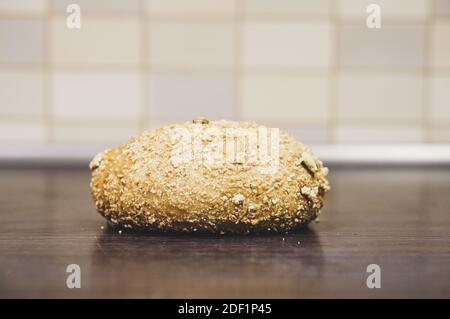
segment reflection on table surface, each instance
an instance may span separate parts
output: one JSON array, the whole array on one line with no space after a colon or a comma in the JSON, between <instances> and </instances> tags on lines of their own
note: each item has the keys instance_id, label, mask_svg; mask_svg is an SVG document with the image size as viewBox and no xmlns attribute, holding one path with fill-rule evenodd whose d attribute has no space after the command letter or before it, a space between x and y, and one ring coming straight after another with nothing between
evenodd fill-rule
<instances>
[{"instance_id":1,"label":"reflection on table surface","mask_svg":"<svg viewBox=\"0 0 450 319\"><path fill-rule=\"evenodd\" d=\"M155 234L135 233L108 228L103 219L95 211L89 191L89 173L87 169L63 168L0 168L0 297L265 297L450 297L450 213L450 170L446 168L330 168L331 189L320 222L295 233L275 235L245 236L226 236ZM366 285L366 266L373 263L381 265L382 289L368 289ZM67 289L66 284L68 264L79 264L81 268L81 289Z\"/></svg>"}]
</instances>

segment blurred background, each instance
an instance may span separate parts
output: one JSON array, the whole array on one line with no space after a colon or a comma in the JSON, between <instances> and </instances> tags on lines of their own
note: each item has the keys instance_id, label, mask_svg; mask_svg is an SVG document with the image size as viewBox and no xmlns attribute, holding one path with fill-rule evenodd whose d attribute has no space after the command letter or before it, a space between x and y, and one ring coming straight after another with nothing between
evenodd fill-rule
<instances>
[{"instance_id":1,"label":"blurred background","mask_svg":"<svg viewBox=\"0 0 450 319\"><path fill-rule=\"evenodd\" d=\"M35 150L57 156L59 146L89 155L94 150L124 142L133 134L168 123L186 121L199 116L215 119L249 120L288 130L303 142L318 145L363 144L430 144L450 142L450 0L188 0L0 0L0 154L9 156L18 150L28 157ZM366 26L367 6L373 3L381 5L381 29L370 29ZM77 3L81 9L81 29L71 29L66 26L67 5Z\"/></svg>"}]
</instances>

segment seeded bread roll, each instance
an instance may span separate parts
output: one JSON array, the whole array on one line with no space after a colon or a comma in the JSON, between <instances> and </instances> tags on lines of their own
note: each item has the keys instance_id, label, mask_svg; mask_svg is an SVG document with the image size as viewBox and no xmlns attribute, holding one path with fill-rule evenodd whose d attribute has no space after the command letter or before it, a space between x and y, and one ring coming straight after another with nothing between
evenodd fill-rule
<instances>
[{"instance_id":1,"label":"seeded bread roll","mask_svg":"<svg viewBox=\"0 0 450 319\"><path fill-rule=\"evenodd\" d=\"M111 224L126 228L155 231L233 233L283 232L296 229L317 218L323 205L324 195L330 188L326 177L328 170L308 147L298 142L288 133L248 122L210 121L204 119L196 119L192 122L166 126L140 134L116 149L108 149L94 157L90 164L92 172L91 190L97 209Z\"/></svg>"}]
</instances>

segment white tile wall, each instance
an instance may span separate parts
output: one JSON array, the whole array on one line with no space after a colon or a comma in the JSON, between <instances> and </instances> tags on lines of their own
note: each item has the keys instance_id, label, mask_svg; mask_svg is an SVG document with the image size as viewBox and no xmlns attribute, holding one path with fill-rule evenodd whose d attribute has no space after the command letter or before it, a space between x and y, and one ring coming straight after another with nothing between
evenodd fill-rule
<instances>
[{"instance_id":1,"label":"white tile wall","mask_svg":"<svg viewBox=\"0 0 450 319\"><path fill-rule=\"evenodd\" d=\"M46 11L47 7L47 0L2 0L0 3L0 12L8 14L42 14Z\"/></svg>"},{"instance_id":2,"label":"white tile wall","mask_svg":"<svg viewBox=\"0 0 450 319\"><path fill-rule=\"evenodd\" d=\"M356 143L420 143L424 141L423 132L420 125L401 125L395 124L391 125L351 124L344 124L339 127L337 134L337 142Z\"/></svg>"},{"instance_id":3,"label":"white tile wall","mask_svg":"<svg viewBox=\"0 0 450 319\"><path fill-rule=\"evenodd\" d=\"M29 18L25 18L21 17L17 18L0 18L0 63L25 63L23 64L42 63L44 60L44 22L42 19L33 17Z\"/></svg>"},{"instance_id":4,"label":"white tile wall","mask_svg":"<svg viewBox=\"0 0 450 319\"><path fill-rule=\"evenodd\" d=\"M346 18L350 18L366 20L367 16L366 9L370 4L378 4L381 8L383 18L394 19L425 19L430 13L430 2L427 0L339 0L338 10L341 17Z\"/></svg>"},{"instance_id":5,"label":"white tile wall","mask_svg":"<svg viewBox=\"0 0 450 319\"><path fill-rule=\"evenodd\" d=\"M32 144L37 143L41 144L46 142L46 127L43 122L38 120L30 121L13 121L15 122L8 121L8 122L0 120L0 142L6 144L16 143L27 144Z\"/></svg>"},{"instance_id":6,"label":"white tile wall","mask_svg":"<svg viewBox=\"0 0 450 319\"><path fill-rule=\"evenodd\" d=\"M152 24L148 33L150 46L149 59L151 66L156 66L170 68L181 68L185 67L194 68L232 68L234 61L234 29L232 23L207 23L209 22L179 23L165 22Z\"/></svg>"},{"instance_id":7,"label":"white tile wall","mask_svg":"<svg viewBox=\"0 0 450 319\"><path fill-rule=\"evenodd\" d=\"M424 61L425 32L424 25L419 23L415 24L386 25L379 29L369 29L362 23L359 24L347 24L342 27L342 31L340 35L340 61L343 67L359 67L364 66L398 68L414 68L423 67L425 60Z\"/></svg>"},{"instance_id":8,"label":"white tile wall","mask_svg":"<svg viewBox=\"0 0 450 319\"><path fill-rule=\"evenodd\" d=\"M68 5L74 3L79 5L82 10L82 14L104 14L137 15L141 7L141 0L75 0L50 0L52 11L56 14L60 14L65 12Z\"/></svg>"},{"instance_id":9,"label":"white tile wall","mask_svg":"<svg viewBox=\"0 0 450 319\"><path fill-rule=\"evenodd\" d=\"M431 40L432 44L431 53L431 64L433 68L443 68L450 69L450 21L436 21L432 26L432 33Z\"/></svg>"},{"instance_id":10,"label":"white tile wall","mask_svg":"<svg viewBox=\"0 0 450 319\"><path fill-rule=\"evenodd\" d=\"M273 67L284 68L303 68L326 67L330 66L331 56L331 26L327 23L313 23L309 24L301 23L282 23L278 22L268 23L262 23L252 22L244 25L243 38L243 63L245 68L269 68Z\"/></svg>"},{"instance_id":11,"label":"white tile wall","mask_svg":"<svg viewBox=\"0 0 450 319\"><path fill-rule=\"evenodd\" d=\"M438 17L450 17L450 1L448 0L436 0L435 3L435 12Z\"/></svg>"},{"instance_id":12,"label":"white tile wall","mask_svg":"<svg viewBox=\"0 0 450 319\"><path fill-rule=\"evenodd\" d=\"M243 1L244 5L244 12L251 14L264 14L271 15L276 14L300 14L306 16L327 16L330 14L333 0L316 0L312 1L292 0L249 0Z\"/></svg>"},{"instance_id":13,"label":"white tile wall","mask_svg":"<svg viewBox=\"0 0 450 319\"><path fill-rule=\"evenodd\" d=\"M57 17L52 20L51 29L51 49L52 61L56 66L65 65L84 65L88 66L93 65L107 65L113 67L119 65L137 66L139 64L140 52L140 29L139 22L135 19L129 18L107 17L96 17L98 18L84 17L82 20L82 27L79 29L71 29L67 28L65 18L61 17Z\"/></svg>"},{"instance_id":14,"label":"white tile wall","mask_svg":"<svg viewBox=\"0 0 450 319\"><path fill-rule=\"evenodd\" d=\"M431 115L433 120L440 123L445 122L450 122L450 74L448 75L437 75L432 78L431 83Z\"/></svg>"},{"instance_id":15,"label":"white tile wall","mask_svg":"<svg viewBox=\"0 0 450 319\"><path fill-rule=\"evenodd\" d=\"M232 15L235 13L239 0L188 0L190 1L182 0L146 0L146 8L150 14L172 14L193 15L197 15L201 14L206 15L213 14Z\"/></svg>"},{"instance_id":16,"label":"white tile wall","mask_svg":"<svg viewBox=\"0 0 450 319\"><path fill-rule=\"evenodd\" d=\"M22 70L0 69L0 95L1 99L0 116L5 117L14 117L43 118L44 114L44 105L45 101L44 94L44 72L36 70L30 70L24 69Z\"/></svg>"},{"instance_id":17,"label":"white tile wall","mask_svg":"<svg viewBox=\"0 0 450 319\"><path fill-rule=\"evenodd\" d=\"M281 125L280 128L285 130L291 134L297 139L306 143L327 143L329 134L329 132L326 124L306 124L301 127L294 127L286 125Z\"/></svg>"},{"instance_id":18,"label":"white tile wall","mask_svg":"<svg viewBox=\"0 0 450 319\"><path fill-rule=\"evenodd\" d=\"M422 106L423 102L423 80L421 75L395 74L390 74L347 72L343 72L338 81L338 115L341 120L380 120L392 121L419 120L423 114Z\"/></svg>"},{"instance_id":19,"label":"white tile wall","mask_svg":"<svg viewBox=\"0 0 450 319\"><path fill-rule=\"evenodd\" d=\"M180 120L193 118L201 116L213 119L232 119L234 115L233 111L235 107L235 88L231 72L228 74L192 74L154 73L150 78L150 93L150 118L154 117L161 118L175 118Z\"/></svg>"},{"instance_id":20,"label":"white tile wall","mask_svg":"<svg viewBox=\"0 0 450 319\"><path fill-rule=\"evenodd\" d=\"M123 123L117 123L107 126L96 123L80 124L67 124L61 123L54 126L55 143L66 144L98 144L102 146L106 144L114 146L124 143L132 136L138 133L138 130L136 126L121 124Z\"/></svg>"},{"instance_id":21,"label":"white tile wall","mask_svg":"<svg viewBox=\"0 0 450 319\"><path fill-rule=\"evenodd\" d=\"M55 119L73 119L82 121L84 119L100 121L105 123L109 119L134 120L137 122L139 116L141 92L140 91L139 74L131 72L92 72L88 73L84 72L56 72L52 78L53 94L52 94L54 113Z\"/></svg>"},{"instance_id":22,"label":"white tile wall","mask_svg":"<svg viewBox=\"0 0 450 319\"><path fill-rule=\"evenodd\" d=\"M450 142L450 0L132 0L75 0L82 8L82 29L66 28L66 7L72 0L0 0L0 146L5 143L112 144L122 142L135 133L167 123L187 121L196 116L256 121L288 130L303 142L328 143ZM365 24L368 3L378 3L382 9L382 28L369 30Z\"/></svg>"},{"instance_id":23,"label":"white tile wall","mask_svg":"<svg viewBox=\"0 0 450 319\"><path fill-rule=\"evenodd\" d=\"M308 76L278 75L245 75L243 79L242 118L249 120L273 120L281 122L302 122L325 123L327 119L327 111L329 104L329 95L323 92L328 92L330 82L327 76L320 75Z\"/></svg>"},{"instance_id":24,"label":"white tile wall","mask_svg":"<svg viewBox=\"0 0 450 319\"><path fill-rule=\"evenodd\" d=\"M441 143L448 143L450 140L450 127L433 127L431 131L431 138L432 142Z\"/></svg>"}]
</instances>

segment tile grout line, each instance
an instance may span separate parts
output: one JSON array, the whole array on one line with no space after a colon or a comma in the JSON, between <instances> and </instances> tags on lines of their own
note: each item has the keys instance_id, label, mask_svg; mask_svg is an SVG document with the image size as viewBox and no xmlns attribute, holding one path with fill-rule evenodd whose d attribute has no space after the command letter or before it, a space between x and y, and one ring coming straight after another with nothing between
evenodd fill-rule
<instances>
[{"instance_id":1,"label":"tile grout line","mask_svg":"<svg viewBox=\"0 0 450 319\"><path fill-rule=\"evenodd\" d=\"M76 64L53 64L52 68L64 71L77 73L91 70L95 71L110 72L122 72L138 71L142 69L141 65L136 66L122 65L106 65L84 64L74 65ZM298 68L293 68L269 67L270 68L259 67L249 68L245 68L245 73L254 74L263 74L268 75L272 74L295 75L315 75L328 74L330 67L324 67ZM423 67L398 67L394 68L365 66L345 66L345 72L362 73L372 73L376 74L380 72L386 73L419 74L423 73ZM228 73L232 72L236 67L219 67L209 66L202 69L192 68L187 65L185 66L170 67L162 66L150 66L146 67L148 73L150 68L154 71L169 72L178 73L182 72L193 73ZM42 64L36 63L0 63L0 68L13 69L31 69L38 70L42 68ZM450 75L450 68L440 67L440 69L431 70L435 73L439 73L445 75Z\"/></svg>"},{"instance_id":2,"label":"tile grout line","mask_svg":"<svg viewBox=\"0 0 450 319\"><path fill-rule=\"evenodd\" d=\"M427 2L428 10L428 14L425 20L424 27L424 51L422 77L423 88L422 89L422 117L423 143L430 143L432 140L432 127L430 121L431 103L430 105L431 97L432 71L431 60L430 56L432 49L432 25L434 24L435 18L436 1L431 1Z\"/></svg>"},{"instance_id":3,"label":"tile grout line","mask_svg":"<svg viewBox=\"0 0 450 319\"><path fill-rule=\"evenodd\" d=\"M343 119L339 122L349 125L359 124L372 125L378 125L384 127L389 127L395 125L400 126L421 125L423 119L410 119L406 120L394 119L390 121L377 118L374 119L370 118L356 118L352 119ZM11 121L17 121L30 123L36 121L34 117L22 116L6 115L8 116L2 116L2 120ZM130 119L125 119L122 117L108 117L108 120L115 124L126 123L132 123L139 126L139 119L134 120ZM78 124L94 122L105 117L91 117L88 119L75 118L71 117L70 120ZM293 126L298 125L298 122L280 120L272 121L272 122L282 126ZM316 126L323 122L319 121L310 120L302 122L302 125L309 126ZM169 120L172 118L184 119L184 117L170 116L172 117L158 117L158 119ZM62 117L57 119L59 123L68 123L69 119ZM444 122L435 124L441 127L450 127L450 123Z\"/></svg>"},{"instance_id":4,"label":"tile grout line","mask_svg":"<svg viewBox=\"0 0 450 319\"><path fill-rule=\"evenodd\" d=\"M141 90L140 94L141 98L141 103L140 118L138 118L138 128L141 132L145 130L149 127L150 119L150 115L149 82L150 70L151 72L150 64L148 60L150 52L149 51L149 34L150 24L144 0L140 0L140 9L141 13L139 17L141 29L140 57L141 61L140 66Z\"/></svg>"},{"instance_id":5,"label":"tile grout line","mask_svg":"<svg viewBox=\"0 0 450 319\"><path fill-rule=\"evenodd\" d=\"M330 31L331 43L330 54L332 61L329 70L329 101L327 125L326 127L327 133L327 143L335 143L337 139L338 122L337 118L338 108L338 82L339 70L338 66L340 57L339 54L339 37L341 28L337 12L338 6L337 1L333 1L330 9L329 18L332 29Z\"/></svg>"},{"instance_id":6,"label":"tile grout line","mask_svg":"<svg viewBox=\"0 0 450 319\"><path fill-rule=\"evenodd\" d=\"M245 4L245 0L235 0L236 8L234 23L234 38L234 55L235 53L234 60L234 84L235 90L234 95L235 95L234 99L233 116L235 120L241 120L243 112L243 101L242 97L243 89L243 82L242 57L243 53L242 49L243 43L243 32L244 20L243 9Z\"/></svg>"},{"instance_id":7,"label":"tile grout line","mask_svg":"<svg viewBox=\"0 0 450 319\"><path fill-rule=\"evenodd\" d=\"M52 54L51 50L52 46L52 15L51 4L49 0L46 1L47 8L43 18L45 19L45 29L44 46L45 54L44 73L45 81L44 86L45 90L44 97L45 101L44 103L45 107L44 112L44 121L46 136L46 143L50 144L54 143L55 139L54 133L55 133L53 114L53 103L52 92L53 94Z\"/></svg>"},{"instance_id":8,"label":"tile grout line","mask_svg":"<svg viewBox=\"0 0 450 319\"><path fill-rule=\"evenodd\" d=\"M183 22L197 22L201 23L206 22L231 22L235 20L235 15L227 14L175 14L171 13L155 14L145 14L153 21L164 23ZM329 20L329 15L319 14L315 15L309 14L292 14L278 13L274 14L254 13L245 14L247 20L259 22L265 22L269 23L282 21L289 22L312 23L322 23ZM135 18L136 14L107 12L108 13L88 12L83 15L93 19L101 18L110 19ZM386 17L382 21L390 25L405 25L424 22L422 18L402 17ZM3 13L0 13L0 19L11 18L30 18L39 17L39 14L32 13L28 14L14 13ZM359 18L345 17L343 18L337 17L338 22L344 22L351 25L358 25L362 22ZM65 13L59 13L52 10L55 17L66 17ZM450 21L449 17L436 17L436 20L443 21ZM241 0L237 2L243 2L246 0Z\"/></svg>"}]
</instances>

